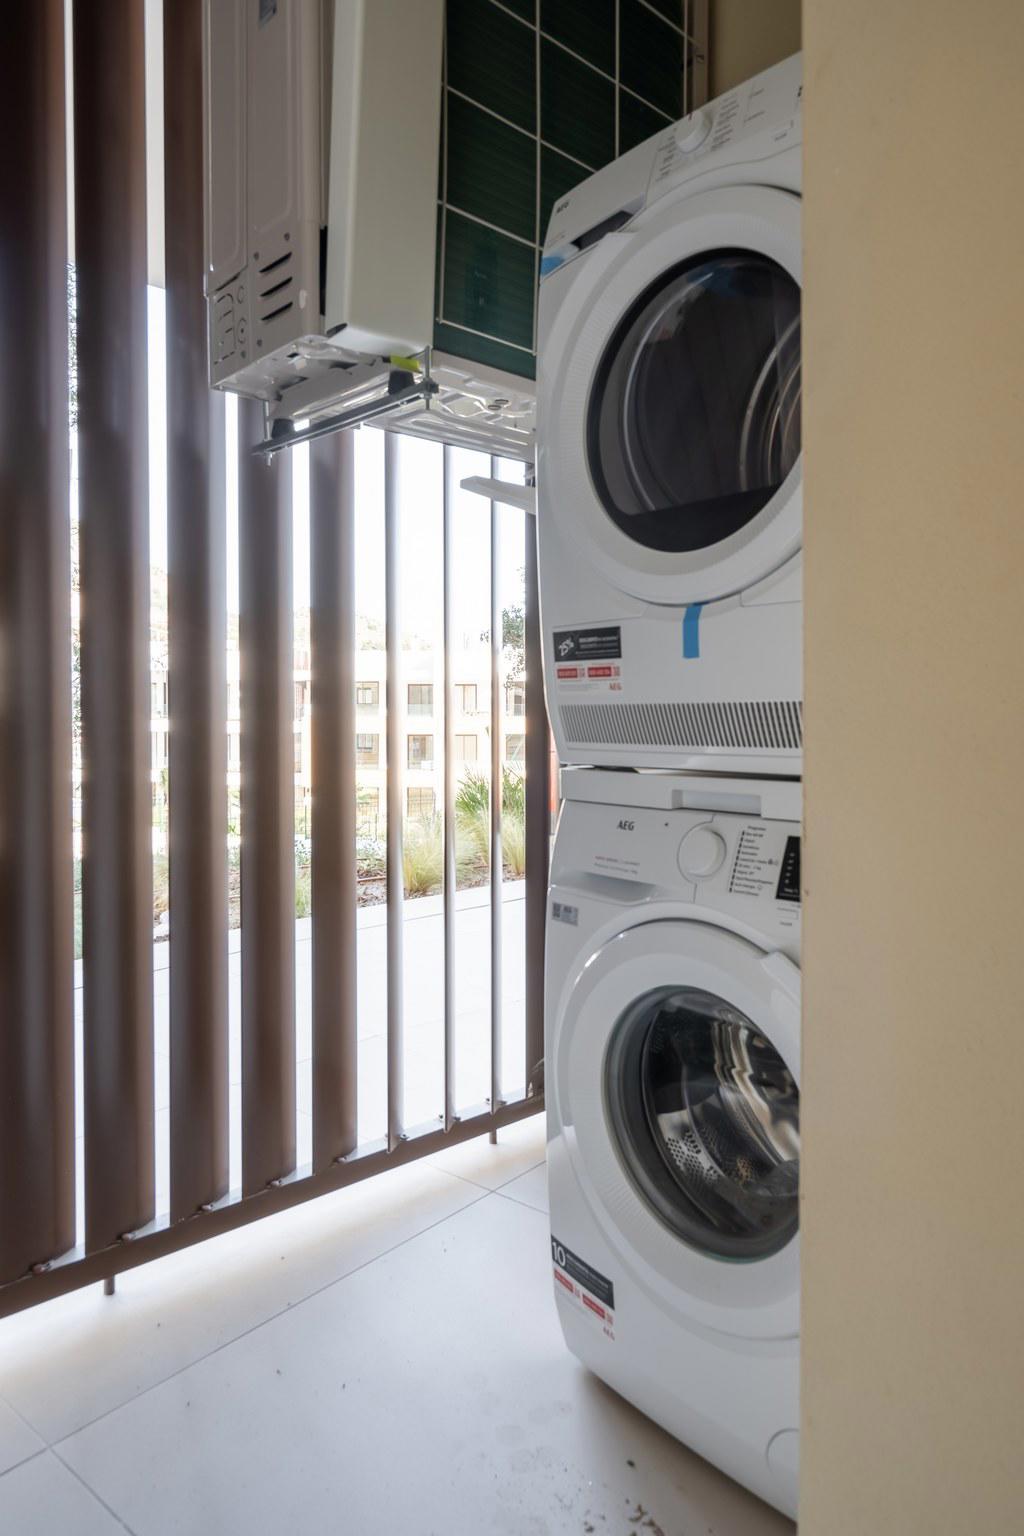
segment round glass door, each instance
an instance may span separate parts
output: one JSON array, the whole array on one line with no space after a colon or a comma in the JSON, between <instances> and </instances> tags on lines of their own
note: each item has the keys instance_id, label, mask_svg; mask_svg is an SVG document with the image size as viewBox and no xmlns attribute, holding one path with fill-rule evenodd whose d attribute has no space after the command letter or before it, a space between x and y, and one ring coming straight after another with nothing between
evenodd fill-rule
<instances>
[{"instance_id":1,"label":"round glass door","mask_svg":"<svg viewBox=\"0 0 1024 1536\"><path fill-rule=\"evenodd\" d=\"M662 1222L695 1249L721 1259L757 1260L779 1251L798 1228L799 1094L796 1081L777 1050L747 1016L718 995L692 987L662 987L642 997L619 1018L609 1041L605 1067L605 1104L616 1144L628 1177Z\"/></svg>"},{"instance_id":2,"label":"round glass door","mask_svg":"<svg viewBox=\"0 0 1024 1536\"><path fill-rule=\"evenodd\" d=\"M651 550L681 553L706 549L739 532L770 502L798 460L801 443L800 287L776 261L752 251L724 250L689 260L648 288L625 317L610 340L597 371L588 409L588 457L596 492L614 525Z\"/></svg>"}]
</instances>

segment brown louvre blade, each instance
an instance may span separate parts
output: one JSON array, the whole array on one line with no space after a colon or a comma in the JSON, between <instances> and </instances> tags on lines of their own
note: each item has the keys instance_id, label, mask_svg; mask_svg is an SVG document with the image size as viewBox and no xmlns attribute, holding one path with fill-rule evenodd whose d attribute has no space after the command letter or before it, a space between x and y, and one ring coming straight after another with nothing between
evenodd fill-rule
<instances>
[{"instance_id":1,"label":"brown louvre blade","mask_svg":"<svg viewBox=\"0 0 1024 1536\"><path fill-rule=\"evenodd\" d=\"M4 210L4 237L0 244L0 425L0 646L8 660L0 672L0 1132L0 1285L71 1247L75 1237L72 870L71 859L71 732L67 411L68 407L64 33L63 0L39 0L39 4L16 6L7 18L0 56L0 90L19 129L17 151L0 156L0 205Z\"/></svg>"},{"instance_id":2,"label":"brown louvre blade","mask_svg":"<svg viewBox=\"0 0 1024 1536\"><path fill-rule=\"evenodd\" d=\"M224 399L208 390L203 279L202 0L179 0L164 12L164 65L165 171L168 525L170 897L173 926L170 960L171 1217L178 1221L226 1194L229 1180L227 907L226 902L226 666L226 545Z\"/></svg>"},{"instance_id":3,"label":"brown louvre blade","mask_svg":"<svg viewBox=\"0 0 1024 1536\"><path fill-rule=\"evenodd\" d=\"M149 566L144 9L132 0L112 0L100 7L77 7L74 14L74 82L83 754L83 888L85 1175L87 1249L100 1249L150 1221L154 1214L154 1154L151 811L149 716Z\"/></svg>"}]
</instances>

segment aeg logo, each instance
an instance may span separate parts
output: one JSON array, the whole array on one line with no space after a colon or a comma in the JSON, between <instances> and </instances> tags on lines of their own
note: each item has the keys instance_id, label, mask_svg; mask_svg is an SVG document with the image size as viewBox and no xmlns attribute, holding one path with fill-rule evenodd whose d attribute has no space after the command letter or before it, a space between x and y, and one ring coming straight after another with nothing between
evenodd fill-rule
<instances>
[{"instance_id":1,"label":"aeg logo","mask_svg":"<svg viewBox=\"0 0 1024 1536\"><path fill-rule=\"evenodd\" d=\"M619 830L630 831L635 830L635 824L634 820L622 819L618 821L617 826Z\"/></svg>"}]
</instances>

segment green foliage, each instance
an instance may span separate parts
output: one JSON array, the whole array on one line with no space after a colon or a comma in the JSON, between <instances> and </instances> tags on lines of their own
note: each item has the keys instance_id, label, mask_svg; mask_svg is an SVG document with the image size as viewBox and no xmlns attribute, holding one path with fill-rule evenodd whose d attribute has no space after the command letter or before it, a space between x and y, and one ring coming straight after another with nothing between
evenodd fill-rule
<instances>
[{"instance_id":1,"label":"green foliage","mask_svg":"<svg viewBox=\"0 0 1024 1536\"><path fill-rule=\"evenodd\" d=\"M406 823L403 835L403 870L405 894L410 897L431 894L441 889L443 878L443 840L441 819L435 815L415 819Z\"/></svg>"}]
</instances>

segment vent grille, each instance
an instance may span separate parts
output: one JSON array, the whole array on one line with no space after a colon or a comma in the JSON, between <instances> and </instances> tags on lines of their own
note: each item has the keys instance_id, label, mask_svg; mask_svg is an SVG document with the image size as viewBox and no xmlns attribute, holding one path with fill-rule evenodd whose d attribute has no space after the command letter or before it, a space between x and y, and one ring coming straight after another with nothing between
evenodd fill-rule
<instances>
[{"instance_id":1,"label":"vent grille","mask_svg":"<svg viewBox=\"0 0 1024 1536\"><path fill-rule=\"evenodd\" d=\"M265 324L292 308L293 301L289 291L293 283L293 252L289 250L259 268L260 285L258 291L258 316L261 324Z\"/></svg>"},{"instance_id":2,"label":"vent grille","mask_svg":"<svg viewBox=\"0 0 1024 1536\"><path fill-rule=\"evenodd\" d=\"M802 704L798 701L779 702L606 704L562 704L560 713L569 743L579 746L678 748L697 750L773 750L788 753L802 749Z\"/></svg>"}]
</instances>

